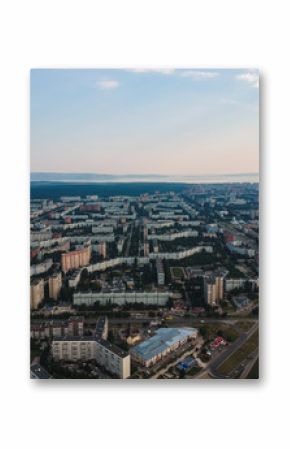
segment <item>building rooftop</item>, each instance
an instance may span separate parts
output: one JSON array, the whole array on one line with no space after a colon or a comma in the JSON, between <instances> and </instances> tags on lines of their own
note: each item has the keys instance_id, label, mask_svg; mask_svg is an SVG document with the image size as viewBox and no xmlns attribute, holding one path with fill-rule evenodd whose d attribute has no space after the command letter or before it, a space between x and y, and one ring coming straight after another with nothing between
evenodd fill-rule
<instances>
[{"instance_id":1,"label":"building rooftop","mask_svg":"<svg viewBox=\"0 0 290 449\"><path fill-rule=\"evenodd\" d=\"M97 338L102 338L102 337L104 330L107 319L107 317L105 316L100 316L97 321L96 326L95 334Z\"/></svg>"},{"instance_id":2,"label":"building rooftop","mask_svg":"<svg viewBox=\"0 0 290 449\"><path fill-rule=\"evenodd\" d=\"M101 338L95 338L95 340L107 349L112 352L119 356L119 357L124 358L128 356L129 355L128 352L123 350L117 346L113 344L108 341Z\"/></svg>"},{"instance_id":3,"label":"building rooftop","mask_svg":"<svg viewBox=\"0 0 290 449\"><path fill-rule=\"evenodd\" d=\"M43 282L43 278L35 278L31 280L31 286L36 286L40 283Z\"/></svg>"},{"instance_id":4,"label":"building rooftop","mask_svg":"<svg viewBox=\"0 0 290 449\"><path fill-rule=\"evenodd\" d=\"M155 356L159 354L173 345L179 341L198 333L195 328L159 328L154 336L148 339L132 348L131 352L136 354L141 357L145 360L149 360Z\"/></svg>"},{"instance_id":5,"label":"building rooftop","mask_svg":"<svg viewBox=\"0 0 290 449\"><path fill-rule=\"evenodd\" d=\"M53 342L64 341L95 341L96 339L95 337L91 336L63 336L61 337L55 337L53 338Z\"/></svg>"}]
</instances>

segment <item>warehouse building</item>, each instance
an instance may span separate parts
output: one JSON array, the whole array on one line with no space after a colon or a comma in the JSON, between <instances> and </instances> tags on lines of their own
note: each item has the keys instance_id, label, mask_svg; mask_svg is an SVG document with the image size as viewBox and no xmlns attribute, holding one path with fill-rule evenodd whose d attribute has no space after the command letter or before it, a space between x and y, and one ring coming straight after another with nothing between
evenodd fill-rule
<instances>
[{"instance_id":1,"label":"warehouse building","mask_svg":"<svg viewBox=\"0 0 290 449\"><path fill-rule=\"evenodd\" d=\"M130 350L131 358L144 366L148 367L153 365L164 358L165 356L179 348L185 344L190 340L194 340L197 338L198 332L196 328L159 328L154 336L137 345Z\"/></svg>"}]
</instances>

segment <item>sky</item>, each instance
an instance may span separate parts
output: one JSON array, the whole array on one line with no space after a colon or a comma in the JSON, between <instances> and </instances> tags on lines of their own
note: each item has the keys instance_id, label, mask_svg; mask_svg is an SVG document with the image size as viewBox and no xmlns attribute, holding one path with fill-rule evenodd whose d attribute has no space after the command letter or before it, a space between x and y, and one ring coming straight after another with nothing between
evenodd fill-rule
<instances>
[{"instance_id":1,"label":"sky","mask_svg":"<svg viewBox=\"0 0 290 449\"><path fill-rule=\"evenodd\" d=\"M259 72L253 69L138 69L32 69L31 74L31 172L130 174L196 175L247 173L259 173Z\"/></svg>"}]
</instances>

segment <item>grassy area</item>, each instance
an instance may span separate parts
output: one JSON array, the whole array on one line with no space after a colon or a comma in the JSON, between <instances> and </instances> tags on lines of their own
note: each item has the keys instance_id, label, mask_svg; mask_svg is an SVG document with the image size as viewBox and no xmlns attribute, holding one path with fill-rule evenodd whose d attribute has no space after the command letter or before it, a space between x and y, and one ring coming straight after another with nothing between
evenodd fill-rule
<instances>
[{"instance_id":1,"label":"grassy area","mask_svg":"<svg viewBox=\"0 0 290 449\"><path fill-rule=\"evenodd\" d=\"M240 349L233 353L218 369L219 373L222 375L228 375L246 359L248 355L250 355L258 346L258 329L243 345Z\"/></svg>"},{"instance_id":2,"label":"grassy area","mask_svg":"<svg viewBox=\"0 0 290 449\"><path fill-rule=\"evenodd\" d=\"M172 278L179 279L183 279L185 274L184 271L185 270L181 267L171 267L170 269Z\"/></svg>"},{"instance_id":3,"label":"grassy area","mask_svg":"<svg viewBox=\"0 0 290 449\"><path fill-rule=\"evenodd\" d=\"M226 324L222 323L207 323L205 324L194 324L193 328L194 327L199 327L205 329L206 332L204 336L205 339L210 339L210 340L214 338L219 334L228 341L231 342L235 341L239 336L239 332L231 325Z\"/></svg>"},{"instance_id":4,"label":"grassy area","mask_svg":"<svg viewBox=\"0 0 290 449\"><path fill-rule=\"evenodd\" d=\"M259 359L257 359L249 373L247 377L247 379L259 379Z\"/></svg>"},{"instance_id":5,"label":"grassy area","mask_svg":"<svg viewBox=\"0 0 290 449\"><path fill-rule=\"evenodd\" d=\"M196 366L192 367L185 375L185 377L192 377L194 376L201 371L201 368Z\"/></svg>"},{"instance_id":6,"label":"grassy area","mask_svg":"<svg viewBox=\"0 0 290 449\"><path fill-rule=\"evenodd\" d=\"M41 352L40 344L36 342L37 341L31 339L30 346L30 361L32 362L34 359L35 358L40 356Z\"/></svg>"},{"instance_id":7,"label":"grassy area","mask_svg":"<svg viewBox=\"0 0 290 449\"><path fill-rule=\"evenodd\" d=\"M30 354L30 362L32 363L35 358L40 356L40 350L31 349Z\"/></svg>"},{"instance_id":8,"label":"grassy area","mask_svg":"<svg viewBox=\"0 0 290 449\"><path fill-rule=\"evenodd\" d=\"M236 324L237 327L242 330L246 332L252 327L254 323L253 322L245 321L238 321Z\"/></svg>"}]
</instances>

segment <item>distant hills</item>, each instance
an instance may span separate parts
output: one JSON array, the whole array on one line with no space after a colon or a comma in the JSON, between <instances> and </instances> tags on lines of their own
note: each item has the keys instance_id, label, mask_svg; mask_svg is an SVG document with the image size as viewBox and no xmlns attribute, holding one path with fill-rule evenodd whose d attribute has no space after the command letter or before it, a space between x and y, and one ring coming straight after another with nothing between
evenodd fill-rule
<instances>
[{"instance_id":1,"label":"distant hills","mask_svg":"<svg viewBox=\"0 0 290 449\"><path fill-rule=\"evenodd\" d=\"M221 183L236 182L241 183L248 182L252 183L259 182L259 173L220 174L218 175L172 175L150 174L127 174L121 175L90 173L76 173L32 172L30 177L31 182L48 182L83 183L136 183L140 182L175 183Z\"/></svg>"},{"instance_id":2,"label":"distant hills","mask_svg":"<svg viewBox=\"0 0 290 449\"><path fill-rule=\"evenodd\" d=\"M165 180L169 177L165 175L148 174L144 175L140 174L132 174L118 175L108 174L86 173L65 173L43 172L31 172L31 181L49 181L53 182L60 181L69 181L102 182L117 182L121 181L125 179L129 181L132 180L140 179L140 181L146 179Z\"/></svg>"}]
</instances>

